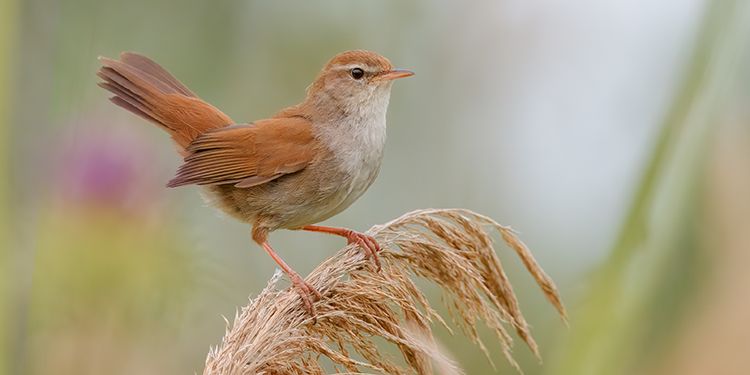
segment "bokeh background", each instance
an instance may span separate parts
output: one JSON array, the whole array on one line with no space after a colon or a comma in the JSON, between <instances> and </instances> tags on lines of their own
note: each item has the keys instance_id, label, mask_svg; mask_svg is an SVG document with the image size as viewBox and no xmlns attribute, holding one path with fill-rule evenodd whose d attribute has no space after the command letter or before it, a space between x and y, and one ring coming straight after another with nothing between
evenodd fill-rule
<instances>
[{"instance_id":1,"label":"bokeh background","mask_svg":"<svg viewBox=\"0 0 750 375\"><path fill-rule=\"evenodd\" d=\"M96 83L97 55L114 56L125 50L139 51L157 60L200 95L236 119L257 120L299 100L319 68L334 54L355 47L375 50L418 75L395 84L389 114L389 138L381 176L367 194L329 224L365 229L416 208L465 206L516 228L561 290L570 311L570 326L566 328L507 249L499 249L542 349L542 365L520 343L514 351L526 374L748 374L750 370L750 141L749 3L743 1L647 0L503 1L330 1L0 0L0 247L0 372L11 374L200 374L209 346L217 344L237 308L261 289L276 265L249 241L249 228L221 215L203 203L196 188L164 189L180 162L168 138L159 129L113 106ZM343 245L336 237L279 231L271 238L284 257L303 274ZM496 369L464 337L441 334L442 343L470 374L513 373L487 336Z\"/></svg>"}]
</instances>

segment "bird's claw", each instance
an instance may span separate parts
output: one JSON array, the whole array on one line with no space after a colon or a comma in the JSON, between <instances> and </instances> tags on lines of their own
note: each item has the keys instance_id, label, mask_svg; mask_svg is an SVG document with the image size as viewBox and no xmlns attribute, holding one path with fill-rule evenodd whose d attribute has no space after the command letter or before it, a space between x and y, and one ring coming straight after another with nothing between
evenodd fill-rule
<instances>
[{"instance_id":1,"label":"bird's claw","mask_svg":"<svg viewBox=\"0 0 750 375\"><path fill-rule=\"evenodd\" d=\"M366 234L354 231L349 231L346 237L349 244L358 244L364 250L368 257L372 258L376 266L376 272L380 272L382 267L378 254L381 250L381 248L378 243L373 237Z\"/></svg>"},{"instance_id":2,"label":"bird's claw","mask_svg":"<svg viewBox=\"0 0 750 375\"><path fill-rule=\"evenodd\" d=\"M298 275L294 274L289 276L292 282L300 296L307 312L314 317L316 316L315 309L313 303L321 299L322 295L313 287L306 282Z\"/></svg>"}]
</instances>

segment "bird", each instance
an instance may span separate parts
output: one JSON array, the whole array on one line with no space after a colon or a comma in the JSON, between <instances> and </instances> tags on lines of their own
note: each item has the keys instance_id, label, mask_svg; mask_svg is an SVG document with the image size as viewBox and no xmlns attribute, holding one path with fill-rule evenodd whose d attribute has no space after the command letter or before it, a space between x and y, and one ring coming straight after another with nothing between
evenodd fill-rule
<instances>
[{"instance_id":1,"label":"bird","mask_svg":"<svg viewBox=\"0 0 750 375\"><path fill-rule=\"evenodd\" d=\"M233 218L251 225L251 237L284 271L297 291L306 310L313 314L313 304L323 297L282 259L269 243L269 233L281 229L328 233L345 238L349 244L357 244L380 270L378 253L381 249L377 241L367 234L346 228L322 226L317 224L345 210L371 186L380 171L386 137L386 115L394 80L415 75L412 71L395 68L386 57L368 50L351 50L337 54L327 62L307 90L304 101L281 110L271 117L246 123L238 123L212 105L204 101L166 70L148 57L132 52L122 52L118 60L99 56L98 85L113 94L109 99L114 104L154 124L169 134L183 160L168 187L198 185L210 203Z\"/></svg>"}]
</instances>

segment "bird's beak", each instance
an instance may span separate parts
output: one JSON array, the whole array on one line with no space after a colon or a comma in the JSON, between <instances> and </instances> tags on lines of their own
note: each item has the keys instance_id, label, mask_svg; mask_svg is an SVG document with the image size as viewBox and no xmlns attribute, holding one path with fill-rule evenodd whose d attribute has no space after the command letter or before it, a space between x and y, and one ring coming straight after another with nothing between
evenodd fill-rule
<instances>
[{"instance_id":1,"label":"bird's beak","mask_svg":"<svg viewBox=\"0 0 750 375\"><path fill-rule=\"evenodd\" d=\"M414 75L414 72L408 70L400 69L391 69L393 70L386 71L378 75L377 75L376 79L382 81L389 81Z\"/></svg>"}]
</instances>

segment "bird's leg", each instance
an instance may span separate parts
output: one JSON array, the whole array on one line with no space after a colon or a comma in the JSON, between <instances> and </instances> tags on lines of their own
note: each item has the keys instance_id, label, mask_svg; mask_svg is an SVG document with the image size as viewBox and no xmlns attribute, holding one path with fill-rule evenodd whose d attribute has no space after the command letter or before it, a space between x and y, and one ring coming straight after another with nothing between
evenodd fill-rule
<instances>
[{"instance_id":1,"label":"bird's leg","mask_svg":"<svg viewBox=\"0 0 750 375\"><path fill-rule=\"evenodd\" d=\"M318 291L303 280L301 276L289 266L286 263L274 250L266 240L263 240L260 244L263 248L287 275L290 279L300 295L307 311L312 315L314 314L313 302L321 299L322 297Z\"/></svg>"},{"instance_id":2,"label":"bird's leg","mask_svg":"<svg viewBox=\"0 0 750 375\"><path fill-rule=\"evenodd\" d=\"M299 228L306 231L328 233L346 238L349 244L355 243L364 249L368 256L372 258L376 265L378 273L381 269L381 265L378 253L381 249L377 242L373 237L363 233L344 228L310 225Z\"/></svg>"}]
</instances>

